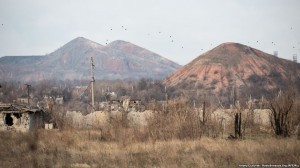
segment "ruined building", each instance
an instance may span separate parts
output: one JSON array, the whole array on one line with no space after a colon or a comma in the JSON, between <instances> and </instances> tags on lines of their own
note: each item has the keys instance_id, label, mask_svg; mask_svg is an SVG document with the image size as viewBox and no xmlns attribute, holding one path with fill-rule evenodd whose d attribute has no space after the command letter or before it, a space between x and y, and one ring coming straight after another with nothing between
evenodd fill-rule
<instances>
[{"instance_id":1,"label":"ruined building","mask_svg":"<svg viewBox=\"0 0 300 168\"><path fill-rule=\"evenodd\" d=\"M43 110L23 105L13 104L0 104L0 130L8 130L25 131L32 130L38 128L42 128L44 124L43 116L44 112Z\"/></svg>"}]
</instances>

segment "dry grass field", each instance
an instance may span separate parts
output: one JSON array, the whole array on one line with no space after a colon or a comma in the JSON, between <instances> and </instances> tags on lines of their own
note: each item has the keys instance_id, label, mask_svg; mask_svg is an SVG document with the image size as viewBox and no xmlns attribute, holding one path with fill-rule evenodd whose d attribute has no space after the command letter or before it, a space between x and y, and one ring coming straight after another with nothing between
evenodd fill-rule
<instances>
[{"instance_id":1,"label":"dry grass field","mask_svg":"<svg viewBox=\"0 0 300 168\"><path fill-rule=\"evenodd\" d=\"M262 127L262 123L255 123L255 114L253 120L247 115L243 114L242 131L242 136L229 139L228 135L232 138L235 130L234 122L228 117L225 124L221 122L219 114L225 113L230 115L229 111L214 112L213 108L206 107L206 112L201 114L189 107L187 101L169 101L167 110L149 110L142 113L130 112L96 112L84 115L79 112L72 112L62 115L52 114L58 129L49 130L41 129L26 132L8 131L0 131L0 168L25 167L52 168L69 167L73 168L106 167L168 167L172 168L181 167L202 167L221 168L244 167L244 165L271 165L285 167L300 167L300 150L299 117L296 109L290 118L293 123L290 128L289 136L283 136L275 135L270 125Z\"/></svg>"},{"instance_id":2,"label":"dry grass field","mask_svg":"<svg viewBox=\"0 0 300 168\"><path fill-rule=\"evenodd\" d=\"M216 139L204 137L192 140L180 140L176 139L152 141L151 139L140 141L131 138L132 133L128 130L124 129L120 130L120 137L115 140L108 141L102 138L100 130L80 130L70 129L68 130L40 130L33 132L22 133L16 132L1 132L0 141L0 167L10 168L13 167L173 167L239 167L240 164L296 164L300 165L300 141L295 138L287 138L283 139L275 138L258 138L254 140L229 140L218 138Z\"/></svg>"}]
</instances>

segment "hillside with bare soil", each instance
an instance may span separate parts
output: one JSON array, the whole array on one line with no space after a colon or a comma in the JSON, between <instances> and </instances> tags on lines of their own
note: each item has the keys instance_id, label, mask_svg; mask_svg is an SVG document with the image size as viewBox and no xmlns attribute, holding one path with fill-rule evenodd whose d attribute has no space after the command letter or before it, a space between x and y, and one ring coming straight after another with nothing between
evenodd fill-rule
<instances>
[{"instance_id":1,"label":"hillside with bare soil","mask_svg":"<svg viewBox=\"0 0 300 168\"><path fill-rule=\"evenodd\" d=\"M84 80L89 79L90 73L90 58L93 56L95 68L95 79L113 80L114 79L138 79L145 78L162 79L179 68L180 65L146 49L125 41L118 40L112 42L105 46L82 37L75 38L55 51L44 56L6 56L0 58L0 78L7 80L30 81L36 81L48 79L65 80Z\"/></svg>"},{"instance_id":2,"label":"hillside with bare soil","mask_svg":"<svg viewBox=\"0 0 300 168\"><path fill-rule=\"evenodd\" d=\"M164 80L164 83L170 86L175 86L187 90L194 90L225 94L231 92L235 86L240 91L247 91L248 95L256 93L251 93L251 92L260 90L267 91L278 88L285 88L288 86L299 86L300 76L300 64L279 58L248 46L237 43L224 43L201 55L175 72Z\"/></svg>"}]
</instances>

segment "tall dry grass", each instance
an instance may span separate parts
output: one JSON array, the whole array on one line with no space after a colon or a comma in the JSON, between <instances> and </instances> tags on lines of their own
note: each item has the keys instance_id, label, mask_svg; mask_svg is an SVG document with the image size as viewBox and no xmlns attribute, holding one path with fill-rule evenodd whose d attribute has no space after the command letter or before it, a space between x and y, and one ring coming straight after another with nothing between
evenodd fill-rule
<instances>
[{"instance_id":1,"label":"tall dry grass","mask_svg":"<svg viewBox=\"0 0 300 168\"><path fill-rule=\"evenodd\" d=\"M195 109L190 108L187 100L182 99L174 101L169 101L167 108L162 109L160 105L154 105L153 109L153 114L147 120L148 123L144 125L132 125L128 119L128 112L123 111L119 117L112 118L104 125L100 125L87 129L79 129L74 127L63 118L58 118L61 124L61 129L57 130L38 130L26 133L12 132L0 132L0 167L80 167L194 167L238 167L239 164L296 164L300 165L300 141L293 137L283 139L268 137L262 134L253 134L250 139L246 137L244 140L229 140L217 138L221 131L218 122L213 120L213 118L207 117L205 124ZM207 108L207 113L209 117L211 111Z\"/></svg>"},{"instance_id":2,"label":"tall dry grass","mask_svg":"<svg viewBox=\"0 0 300 168\"><path fill-rule=\"evenodd\" d=\"M101 134L100 130L70 130L61 131L55 130L41 130L34 132L27 133L9 132L1 132L0 141L0 167L102 167L236 167L240 164L300 164L300 141L292 138L285 139L265 138L254 140L238 140L234 141L222 139L214 139L203 137L197 140L177 140L157 141L154 143L151 141L140 142L128 141L126 145L120 141L105 141L101 138Z\"/></svg>"}]
</instances>

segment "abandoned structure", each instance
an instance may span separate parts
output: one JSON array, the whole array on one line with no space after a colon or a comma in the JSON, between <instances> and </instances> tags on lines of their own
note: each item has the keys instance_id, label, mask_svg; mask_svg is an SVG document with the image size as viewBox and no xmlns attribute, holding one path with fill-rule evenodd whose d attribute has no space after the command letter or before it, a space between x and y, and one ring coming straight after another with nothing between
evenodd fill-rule
<instances>
[{"instance_id":1,"label":"abandoned structure","mask_svg":"<svg viewBox=\"0 0 300 168\"><path fill-rule=\"evenodd\" d=\"M38 128L43 128L44 124L43 116L44 112L43 110L37 108L29 107L25 105L15 104L0 104L0 130L8 130L25 131L32 130Z\"/></svg>"}]
</instances>

